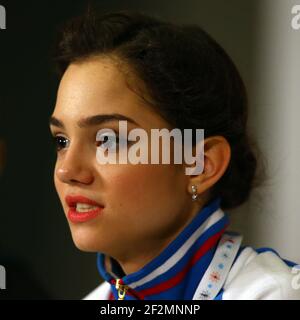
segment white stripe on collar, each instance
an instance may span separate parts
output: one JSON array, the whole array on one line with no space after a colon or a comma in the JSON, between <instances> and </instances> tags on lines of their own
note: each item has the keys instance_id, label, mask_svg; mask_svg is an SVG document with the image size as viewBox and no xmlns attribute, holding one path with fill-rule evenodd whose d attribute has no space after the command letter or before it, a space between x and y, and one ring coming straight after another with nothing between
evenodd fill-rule
<instances>
[{"instance_id":1,"label":"white stripe on collar","mask_svg":"<svg viewBox=\"0 0 300 320\"><path fill-rule=\"evenodd\" d=\"M225 282L235 258L237 254L241 244L242 240L242 235L236 234L224 233L220 240L214 256L210 264L202 278L193 296L193 300L213 300L217 295L222 288Z\"/></svg>"},{"instance_id":2,"label":"white stripe on collar","mask_svg":"<svg viewBox=\"0 0 300 320\"><path fill-rule=\"evenodd\" d=\"M142 285L152 280L158 276L166 272L172 268L187 252L201 235L213 225L215 224L225 216L224 212L220 207L202 223L195 231L172 256L161 265L146 276L138 281L130 283L130 287L134 289L137 287Z\"/></svg>"}]
</instances>

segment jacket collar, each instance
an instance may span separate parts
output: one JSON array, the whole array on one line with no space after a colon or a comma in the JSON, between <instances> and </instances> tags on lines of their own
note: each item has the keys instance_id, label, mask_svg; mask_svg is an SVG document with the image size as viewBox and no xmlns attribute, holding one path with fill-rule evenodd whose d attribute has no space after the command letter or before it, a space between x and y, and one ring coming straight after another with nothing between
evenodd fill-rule
<instances>
[{"instance_id":1,"label":"jacket collar","mask_svg":"<svg viewBox=\"0 0 300 320\"><path fill-rule=\"evenodd\" d=\"M126 275L124 273L117 261L110 257L107 259L109 263L105 264L105 256L102 252L97 254L97 266L100 274L103 279L111 284L111 299L118 299L118 291L116 288L116 282L119 278L120 284L125 285L128 289L126 293L125 300L145 299L150 300L178 299L191 300L198 284L212 259L219 240L228 225L228 217L220 207L221 198L216 198L200 210L190 223L181 232L160 254L142 268L136 272Z\"/></svg>"}]
</instances>

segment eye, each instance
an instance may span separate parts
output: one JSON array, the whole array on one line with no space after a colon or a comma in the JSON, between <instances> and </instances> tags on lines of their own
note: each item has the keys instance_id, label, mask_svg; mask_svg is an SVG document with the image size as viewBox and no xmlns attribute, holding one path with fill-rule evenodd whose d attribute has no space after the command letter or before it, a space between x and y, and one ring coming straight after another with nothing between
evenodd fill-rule
<instances>
[{"instance_id":1,"label":"eye","mask_svg":"<svg viewBox=\"0 0 300 320\"><path fill-rule=\"evenodd\" d=\"M54 144L57 152L58 151L59 151L63 149L68 147L69 145L69 139L65 138L67 137L61 136L56 136L54 137L53 138Z\"/></svg>"},{"instance_id":2,"label":"eye","mask_svg":"<svg viewBox=\"0 0 300 320\"><path fill-rule=\"evenodd\" d=\"M106 149L115 150L118 143L119 145L119 136L113 134L109 134L105 133L97 137L96 146L99 147ZM102 141L99 141L100 140Z\"/></svg>"}]
</instances>

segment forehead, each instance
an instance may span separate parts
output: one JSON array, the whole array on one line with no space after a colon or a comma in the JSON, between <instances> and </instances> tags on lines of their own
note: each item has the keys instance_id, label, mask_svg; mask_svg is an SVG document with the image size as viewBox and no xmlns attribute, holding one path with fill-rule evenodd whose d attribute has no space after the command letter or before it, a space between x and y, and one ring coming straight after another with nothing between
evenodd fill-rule
<instances>
[{"instance_id":1,"label":"forehead","mask_svg":"<svg viewBox=\"0 0 300 320\"><path fill-rule=\"evenodd\" d=\"M164 127L168 124L136 93L128 86L128 75L121 72L115 62L108 58L98 57L81 62L71 64L67 69L62 78L58 90L56 103L53 115L63 121L77 121L81 118L91 116L98 114L119 113L130 117L143 125L153 125L157 127Z\"/></svg>"}]
</instances>

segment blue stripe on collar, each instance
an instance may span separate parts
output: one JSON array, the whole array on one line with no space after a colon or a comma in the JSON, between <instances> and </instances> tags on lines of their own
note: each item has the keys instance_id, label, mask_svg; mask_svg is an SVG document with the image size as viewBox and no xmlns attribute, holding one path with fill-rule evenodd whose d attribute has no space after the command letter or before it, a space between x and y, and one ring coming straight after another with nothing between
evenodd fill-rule
<instances>
[{"instance_id":1,"label":"blue stripe on collar","mask_svg":"<svg viewBox=\"0 0 300 320\"><path fill-rule=\"evenodd\" d=\"M216 198L203 208L172 242L155 258L138 271L122 277L123 284L127 285L146 299L191 299L196 288L212 258L219 238L225 230L228 224L228 218L220 207L221 198ZM108 282L113 283L116 277L107 270L104 263L105 254L98 253L97 258L97 264L100 275ZM117 273L120 267L114 259L109 259L112 263L112 271ZM116 296L115 286L112 286L112 290ZM134 299L129 294L126 299Z\"/></svg>"}]
</instances>

